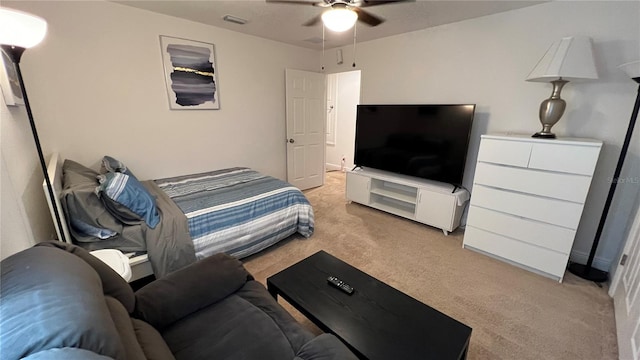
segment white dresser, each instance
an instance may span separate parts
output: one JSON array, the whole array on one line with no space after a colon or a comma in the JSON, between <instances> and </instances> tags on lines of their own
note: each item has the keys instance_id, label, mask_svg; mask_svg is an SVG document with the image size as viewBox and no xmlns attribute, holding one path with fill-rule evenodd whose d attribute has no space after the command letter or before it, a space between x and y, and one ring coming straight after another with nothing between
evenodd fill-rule
<instances>
[{"instance_id":1,"label":"white dresser","mask_svg":"<svg viewBox=\"0 0 640 360\"><path fill-rule=\"evenodd\" d=\"M557 280L562 281L602 144L599 140L566 138L550 139L538 139L525 135L483 135L481 140L463 246L486 254Z\"/></svg>"}]
</instances>

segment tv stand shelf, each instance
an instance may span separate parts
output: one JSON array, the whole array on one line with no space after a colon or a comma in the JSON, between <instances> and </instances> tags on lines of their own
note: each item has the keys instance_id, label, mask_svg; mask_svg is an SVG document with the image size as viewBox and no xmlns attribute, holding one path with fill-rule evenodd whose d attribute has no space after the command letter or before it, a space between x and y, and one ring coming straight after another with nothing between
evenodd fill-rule
<instances>
[{"instance_id":1,"label":"tv stand shelf","mask_svg":"<svg viewBox=\"0 0 640 360\"><path fill-rule=\"evenodd\" d=\"M346 181L346 196L348 200L441 229L445 235L454 230L459 226L465 203L469 200L469 193L463 189L454 190L453 185L444 183L421 179L373 169L359 169L347 172Z\"/></svg>"}]
</instances>

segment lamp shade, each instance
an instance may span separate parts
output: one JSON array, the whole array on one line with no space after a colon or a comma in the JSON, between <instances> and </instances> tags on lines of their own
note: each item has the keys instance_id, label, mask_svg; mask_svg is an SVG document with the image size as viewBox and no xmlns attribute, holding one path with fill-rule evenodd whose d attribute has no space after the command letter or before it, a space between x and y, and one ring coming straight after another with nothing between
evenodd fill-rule
<instances>
[{"instance_id":1,"label":"lamp shade","mask_svg":"<svg viewBox=\"0 0 640 360\"><path fill-rule=\"evenodd\" d=\"M0 8L0 44L14 46L24 48L29 48L35 46L43 40L47 30L47 24L45 20L39 17L23 12L6 8Z\"/></svg>"},{"instance_id":2,"label":"lamp shade","mask_svg":"<svg viewBox=\"0 0 640 360\"><path fill-rule=\"evenodd\" d=\"M598 77L593 55L591 39L586 36L575 36L571 37L565 37L551 45L551 46L544 55L538 62L526 79L528 81L547 82L561 78L565 80L597 79Z\"/></svg>"},{"instance_id":3,"label":"lamp shade","mask_svg":"<svg viewBox=\"0 0 640 360\"><path fill-rule=\"evenodd\" d=\"M338 32L342 32L347 30L353 27L358 18L357 13L345 7L346 8L335 8L324 12L321 17L324 24L327 28L333 31Z\"/></svg>"},{"instance_id":4,"label":"lamp shade","mask_svg":"<svg viewBox=\"0 0 640 360\"><path fill-rule=\"evenodd\" d=\"M618 68L625 72L628 76L634 79L640 78L640 60L639 60L627 63L618 66Z\"/></svg>"}]
</instances>

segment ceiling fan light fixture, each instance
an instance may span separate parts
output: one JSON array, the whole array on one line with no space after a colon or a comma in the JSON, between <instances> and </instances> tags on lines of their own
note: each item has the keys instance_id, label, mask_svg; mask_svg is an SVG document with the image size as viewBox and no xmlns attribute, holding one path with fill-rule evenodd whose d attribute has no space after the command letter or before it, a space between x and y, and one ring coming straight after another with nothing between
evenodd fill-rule
<instances>
[{"instance_id":1,"label":"ceiling fan light fixture","mask_svg":"<svg viewBox=\"0 0 640 360\"><path fill-rule=\"evenodd\" d=\"M328 10L323 13L321 17L324 24L327 28L335 32L342 32L347 30L353 27L357 20L358 16L356 12L345 7L343 8L335 8Z\"/></svg>"}]
</instances>

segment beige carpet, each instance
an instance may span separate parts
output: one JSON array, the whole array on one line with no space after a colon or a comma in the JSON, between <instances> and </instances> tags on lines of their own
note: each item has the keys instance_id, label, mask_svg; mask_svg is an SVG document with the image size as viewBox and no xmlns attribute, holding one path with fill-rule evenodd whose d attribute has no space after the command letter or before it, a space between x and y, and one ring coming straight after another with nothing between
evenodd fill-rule
<instances>
[{"instance_id":1,"label":"beige carpet","mask_svg":"<svg viewBox=\"0 0 640 360\"><path fill-rule=\"evenodd\" d=\"M327 173L326 185L306 192L315 212L315 233L309 240L296 235L263 252L245 260L246 268L264 285L267 277L320 250L324 250L432 307L464 323L473 328L468 359L575 359L588 360L617 359L617 347L613 303L605 289L567 273L562 284L552 280L462 248L463 230L458 230L446 237L441 230L387 214L358 204L347 204L344 195L344 172ZM314 331L319 331L310 322L287 304L283 304L297 319Z\"/></svg>"}]
</instances>

